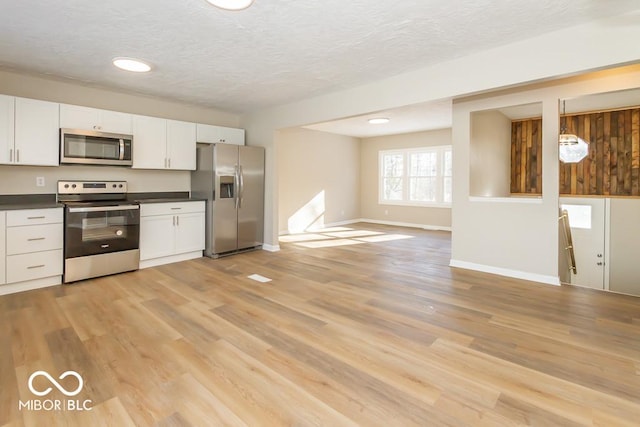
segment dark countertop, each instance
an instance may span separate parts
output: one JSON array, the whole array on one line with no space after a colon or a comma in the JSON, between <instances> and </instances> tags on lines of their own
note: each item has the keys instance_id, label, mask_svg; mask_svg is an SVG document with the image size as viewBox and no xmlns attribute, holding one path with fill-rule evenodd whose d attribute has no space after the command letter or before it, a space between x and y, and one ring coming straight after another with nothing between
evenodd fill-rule
<instances>
[{"instance_id":1,"label":"dark countertop","mask_svg":"<svg viewBox=\"0 0 640 427\"><path fill-rule=\"evenodd\" d=\"M60 208L64 207L64 203L58 203L56 199L56 194L33 194L29 195L0 195L0 211L30 209ZM140 193L128 193L128 200L142 204L155 203L188 202L195 201L206 201L206 199L189 197L189 192L162 192Z\"/></svg>"},{"instance_id":2,"label":"dark countertop","mask_svg":"<svg viewBox=\"0 0 640 427\"><path fill-rule=\"evenodd\" d=\"M64 205L56 201L56 194L33 194L31 195L0 195L0 211L14 210L33 209L60 208L64 207Z\"/></svg>"},{"instance_id":3,"label":"dark countertop","mask_svg":"<svg viewBox=\"0 0 640 427\"><path fill-rule=\"evenodd\" d=\"M22 203L8 204L0 203L0 211L18 210L31 209L36 209L59 208L63 208L64 204L53 202L49 203Z\"/></svg>"},{"instance_id":4,"label":"dark countertop","mask_svg":"<svg viewBox=\"0 0 640 427\"><path fill-rule=\"evenodd\" d=\"M128 193L127 198L134 201L142 204L149 203L163 203L180 202L199 201L203 201L206 199L198 198L191 198L188 191L178 191L174 192L157 192L135 193Z\"/></svg>"},{"instance_id":5,"label":"dark countertop","mask_svg":"<svg viewBox=\"0 0 640 427\"><path fill-rule=\"evenodd\" d=\"M134 200L140 204L163 203L184 202L205 201L207 199L186 197L187 198L154 198L140 199Z\"/></svg>"}]
</instances>

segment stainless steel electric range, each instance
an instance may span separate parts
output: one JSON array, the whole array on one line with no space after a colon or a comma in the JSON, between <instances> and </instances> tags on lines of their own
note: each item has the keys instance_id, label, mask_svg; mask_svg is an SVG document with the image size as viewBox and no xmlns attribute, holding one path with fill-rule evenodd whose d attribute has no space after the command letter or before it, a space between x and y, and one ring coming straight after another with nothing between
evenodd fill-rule
<instances>
[{"instance_id":1,"label":"stainless steel electric range","mask_svg":"<svg viewBox=\"0 0 640 427\"><path fill-rule=\"evenodd\" d=\"M140 209L138 204L127 200L127 181L58 181L57 201L65 204L64 225L64 263L63 282L68 283L90 278L128 271L137 270L139 266L139 243Z\"/></svg>"}]
</instances>

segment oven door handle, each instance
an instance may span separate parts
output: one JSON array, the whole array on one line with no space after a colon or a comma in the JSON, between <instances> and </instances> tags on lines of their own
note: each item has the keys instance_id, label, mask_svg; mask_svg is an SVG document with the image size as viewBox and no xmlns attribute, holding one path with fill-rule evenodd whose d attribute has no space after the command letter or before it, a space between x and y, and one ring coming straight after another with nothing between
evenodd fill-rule
<instances>
[{"instance_id":1,"label":"oven door handle","mask_svg":"<svg viewBox=\"0 0 640 427\"><path fill-rule=\"evenodd\" d=\"M140 205L123 205L121 206L108 206L86 207L69 207L68 210L69 213L96 212L108 211L129 210L138 210Z\"/></svg>"}]
</instances>

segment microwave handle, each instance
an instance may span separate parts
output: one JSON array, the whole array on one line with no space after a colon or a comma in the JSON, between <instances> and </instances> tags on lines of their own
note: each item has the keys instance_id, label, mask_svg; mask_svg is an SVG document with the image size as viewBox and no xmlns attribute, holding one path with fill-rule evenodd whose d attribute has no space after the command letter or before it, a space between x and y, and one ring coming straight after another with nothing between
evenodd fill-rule
<instances>
[{"instance_id":1,"label":"microwave handle","mask_svg":"<svg viewBox=\"0 0 640 427\"><path fill-rule=\"evenodd\" d=\"M119 160L123 160L124 158L125 150L125 146L124 139L120 138L122 139L119 139Z\"/></svg>"}]
</instances>

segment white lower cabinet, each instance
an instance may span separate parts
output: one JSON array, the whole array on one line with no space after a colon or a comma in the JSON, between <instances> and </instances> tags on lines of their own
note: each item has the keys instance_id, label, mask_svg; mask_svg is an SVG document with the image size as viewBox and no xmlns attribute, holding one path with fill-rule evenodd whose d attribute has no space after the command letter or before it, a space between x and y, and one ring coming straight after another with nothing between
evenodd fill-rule
<instances>
[{"instance_id":1,"label":"white lower cabinet","mask_svg":"<svg viewBox=\"0 0 640 427\"><path fill-rule=\"evenodd\" d=\"M0 286L6 283L6 237L6 214L4 211L0 211Z\"/></svg>"},{"instance_id":2,"label":"white lower cabinet","mask_svg":"<svg viewBox=\"0 0 640 427\"><path fill-rule=\"evenodd\" d=\"M141 204L140 219L140 267L142 268L201 257L205 246L205 201L190 201L186 202L154 203Z\"/></svg>"},{"instance_id":3,"label":"white lower cabinet","mask_svg":"<svg viewBox=\"0 0 640 427\"><path fill-rule=\"evenodd\" d=\"M0 269L3 273L0 279L0 295L54 285L61 283L63 266L63 208L53 208L49 209L35 209L15 210L0 213L0 243L2 243Z\"/></svg>"}]
</instances>

